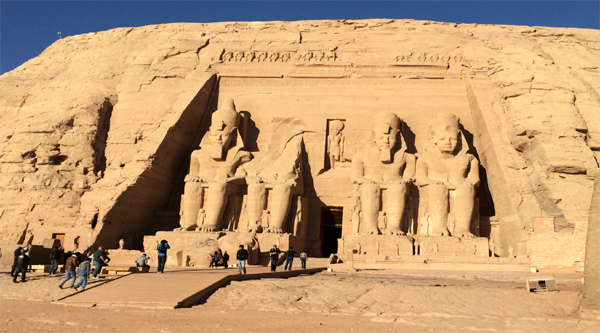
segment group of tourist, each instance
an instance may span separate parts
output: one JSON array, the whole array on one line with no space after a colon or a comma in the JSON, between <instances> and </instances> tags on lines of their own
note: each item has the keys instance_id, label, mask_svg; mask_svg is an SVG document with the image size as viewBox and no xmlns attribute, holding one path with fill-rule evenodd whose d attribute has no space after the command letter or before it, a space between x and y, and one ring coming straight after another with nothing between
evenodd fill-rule
<instances>
[{"instance_id":1,"label":"group of tourist","mask_svg":"<svg viewBox=\"0 0 600 333\"><path fill-rule=\"evenodd\" d=\"M230 258L229 254L225 250L222 254L220 248L219 250L214 252L211 256L211 261L209 267L210 268L214 267L223 266L226 270L228 267L228 262Z\"/></svg>"},{"instance_id":2,"label":"group of tourist","mask_svg":"<svg viewBox=\"0 0 600 333\"><path fill-rule=\"evenodd\" d=\"M271 269L272 272L275 272L279 261L279 256L281 252L277 245L273 245L269 252L270 257ZM285 263L284 270L291 270L294 256L297 252L291 246L285 253ZM307 253L303 250L299 256L301 264L302 269L306 269Z\"/></svg>"}]
</instances>

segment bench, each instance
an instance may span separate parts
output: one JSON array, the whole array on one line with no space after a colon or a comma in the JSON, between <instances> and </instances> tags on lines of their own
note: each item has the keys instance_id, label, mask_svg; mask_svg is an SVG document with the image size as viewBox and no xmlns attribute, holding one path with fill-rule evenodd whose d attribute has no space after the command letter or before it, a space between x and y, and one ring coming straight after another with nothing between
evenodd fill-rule
<instances>
[{"instance_id":1,"label":"bench","mask_svg":"<svg viewBox=\"0 0 600 333\"><path fill-rule=\"evenodd\" d=\"M102 273L104 274L121 275L132 273L144 273L149 272L149 267L124 266L104 266L102 269Z\"/></svg>"},{"instance_id":2,"label":"bench","mask_svg":"<svg viewBox=\"0 0 600 333\"><path fill-rule=\"evenodd\" d=\"M556 291L556 283L554 275L537 275L535 276L531 276L527 278L526 282L528 291L533 292L537 290L552 291Z\"/></svg>"}]
</instances>

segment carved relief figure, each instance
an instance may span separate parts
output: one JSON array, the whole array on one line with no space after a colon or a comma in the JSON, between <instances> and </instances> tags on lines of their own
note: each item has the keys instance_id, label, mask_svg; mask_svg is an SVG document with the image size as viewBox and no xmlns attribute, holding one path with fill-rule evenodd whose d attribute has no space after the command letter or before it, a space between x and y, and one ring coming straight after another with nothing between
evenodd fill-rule
<instances>
[{"instance_id":1,"label":"carved relief figure","mask_svg":"<svg viewBox=\"0 0 600 333\"><path fill-rule=\"evenodd\" d=\"M208 146L195 151L191 154L189 174L185 178L183 215L180 223L183 229L190 230L192 224L196 224L200 208L204 208L205 216L201 231L213 231L217 229L227 203L228 195L236 192L238 186L244 184L245 172L238 166L251 160L252 155L244 149L244 145L238 131L240 116L236 110L232 99L226 99L220 109L213 113L208 134L211 142ZM207 188L206 202L204 202L204 192Z\"/></svg>"},{"instance_id":2,"label":"carved relief figure","mask_svg":"<svg viewBox=\"0 0 600 333\"><path fill-rule=\"evenodd\" d=\"M353 208L352 215L351 219L352 219L353 232L351 233L354 235L358 235L359 233L360 228L361 208L361 204L360 199L358 196L355 198L355 202Z\"/></svg>"},{"instance_id":3,"label":"carved relief figure","mask_svg":"<svg viewBox=\"0 0 600 333\"><path fill-rule=\"evenodd\" d=\"M360 186L359 191L361 206L361 218L359 234L378 234L378 219L379 215L382 189L387 190L386 201L386 210L388 221L388 226L385 234L400 235L405 233L401 230L401 223L405 209L408 186L412 181L415 170L415 157L405 152L406 146L400 132L400 120L394 113L379 113L373 118L372 135L365 150L354 155L352 162L352 181Z\"/></svg>"},{"instance_id":4,"label":"carved relief figure","mask_svg":"<svg viewBox=\"0 0 600 333\"><path fill-rule=\"evenodd\" d=\"M200 207L199 211L196 224L197 226L196 230L200 230L201 229L203 224L206 217L205 209L201 208Z\"/></svg>"},{"instance_id":5,"label":"carved relief figure","mask_svg":"<svg viewBox=\"0 0 600 333\"><path fill-rule=\"evenodd\" d=\"M446 236L450 235L448 228L449 198L449 191L453 191L454 197L453 209L455 221L455 226L452 235L460 237L475 237L470 231L470 225L474 207L475 189L479 184L479 164L476 158L467 152L468 148L467 144L462 142L461 132L459 128L459 119L454 114L440 113L428 124L428 137L430 146L418 161L416 182L426 193L428 204L428 213L432 227L431 231L432 235Z\"/></svg>"},{"instance_id":6,"label":"carved relief figure","mask_svg":"<svg viewBox=\"0 0 600 333\"><path fill-rule=\"evenodd\" d=\"M344 150L345 136L341 133L344 127L344 123L340 120L333 120L329 122L329 135L327 139L327 153L329 157L330 164L330 168L334 170L336 161L344 161Z\"/></svg>"}]
</instances>

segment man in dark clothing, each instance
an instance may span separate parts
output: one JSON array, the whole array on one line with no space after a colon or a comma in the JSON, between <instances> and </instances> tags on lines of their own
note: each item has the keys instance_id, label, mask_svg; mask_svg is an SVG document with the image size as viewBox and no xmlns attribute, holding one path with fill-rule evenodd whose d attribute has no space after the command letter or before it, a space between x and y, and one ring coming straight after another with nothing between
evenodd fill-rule
<instances>
[{"instance_id":1,"label":"man in dark clothing","mask_svg":"<svg viewBox=\"0 0 600 333\"><path fill-rule=\"evenodd\" d=\"M281 250L279 249L278 249L277 245L273 245L273 246L272 250L271 248L269 253L270 255L271 267L271 271L274 272L276 271L276 268Z\"/></svg>"},{"instance_id":2,"label":"man in dark clothing","mask_svg":"<svg viewBox=\"0 0 600 333\"><path fill-rule=\"evenodd\" d=\"M61 247L54 247L50 255L51 263L49 274L56 274L58 269L59 260L63 253L64 253L64 249Z\"/></svg>"},{"instance_id":3,"label":"man in dark clothing","mask_svg":"<svg viewBox=\"0 0 600 333\"><path fill-rule=\"evenodd\" d=\"M21 247L17 247L14 252L14 259L13 264L11 268L11 277L14 276L15 272L17 268L17 264L18 258L19 257L21 253L23 248Z\"/></svg>"},{"instance_id":4,"label":"man in dark clothing","mask_svg":"<svg viewBox=\"0 0 600 333\"><path fill-rule=\"evenodd\" d=\"M26 249L22 249L20 254L17 259L16 269L14 274L13 281L15 283L17 283L17 279L18 277L20 271L21 273L21 282L25 282L26 276L26 272L30 261L29 257L26 253Z\"/></svg>"},{"instance_id":5,"label":"man in dark clothing","mask_svg":"<svg viewBox=\"0 0 600 333\"><path fill-rule=\"evenodd\" d=\"M93 271L92 279L97 279L97 276L101 271L102 266L106 264L108 261L105 253L102 246L100 246L97 251L93 254L93 256L92 260L95 266L94 273Z\"/></svg>"},{"instance_id":6,"label":"man in dark clothing","mask_svg":"<svg viewBox=\"0 0 600 333\"><path fill-rule=\"evenodd\" d=\"M245 275L246 273L245 261L248 259L249 255L248 251L244 249L244 245L240 245L236 255L238 266L238 273L242 275L242 271L243 271Z\"/></svg>"},{"instance_id":7,"label":"man in dark clothing","mask_svg":"<svg viewBox=\"0 0 600 333\"><path fill-rule=\"evenodd\" d=\"M230 257L228 253L226 252L228 251L224 251L223 258L223 264L225 269L229 268L228 267L228 261Z\"/></svg>"},{"instance_id":8,"label":"man in dark clothing","mask_svg":"<svg viewBox=\"0 0 600 333\"><path fill-rule=\"evenodd\" d=\"M76 252L78 250L79 246L79 244L80 236L77 236L74 240L74 248L73 252Z\"/></svg>"},{"instance_id":9,"label":"man in dark clothing","mask_svg":"<svg viewBox=\"0 0 600 333\"><path fill-rule=\"evenodd\" d=\"M171 248L166 240L162 240L160 244L157 247L158 254L157 256L158 262L157 273L164 273L164 268L167 258L167 250Z\"/></svg>"},{"instance_id":10,"label":"man in dark clothing","mask_svg":"<svg viewBox=\"0 0 600 333\"><path fill-rule=\"evenodd\" d=\"M286 263L284 269L285 270L291 270L292 265L295 253L297 252L293 250L293 247L290 247L288 251L286 251ZM288 265L289 263L289 267L288 269Z\"/></svg>"}]
</instances>

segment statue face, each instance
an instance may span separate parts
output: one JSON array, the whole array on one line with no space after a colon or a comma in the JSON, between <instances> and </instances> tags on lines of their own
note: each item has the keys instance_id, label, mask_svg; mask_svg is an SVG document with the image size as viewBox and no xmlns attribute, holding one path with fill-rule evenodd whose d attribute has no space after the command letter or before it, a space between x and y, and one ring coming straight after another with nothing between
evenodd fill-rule
<instances>
[{"instance_id":1,"label":"statue face","mask_svg":"<svg viewBox=\"0 0 600 333\"><path fill-rule=\"evenodd\" d=\"M231 136L231 132L227 130L227 126L222 130L211 128L210 134L210 138L213 144L217 146L219 146L225 149L229 148L229 146L231 142L232 137Z\"/></svg>"},{"instance_id":2,"label":"statue face","mask_svg":"<svg viewBox=\"0 0 600 333\"><path fill-rule=\"evenodd\" d=\"M456 150L458 143L458 133L453 131L445 131L440 134L436 133L433 138L434 142L438 148L442 153L452 153Z\"/></svg>"},{"instance_id":3,"label":"statue face","mask_svg":"<svg viewBox=\"0 0 600 333\"><path fill-rule=\"evenodd\" d=\"M384 150L390 150L394 148L396 144L397 138L397 129L392 129L386 134L387 133L378 132L374 132L374 139L378 148L383 151Z\"/></svg>"}]
</instances>

